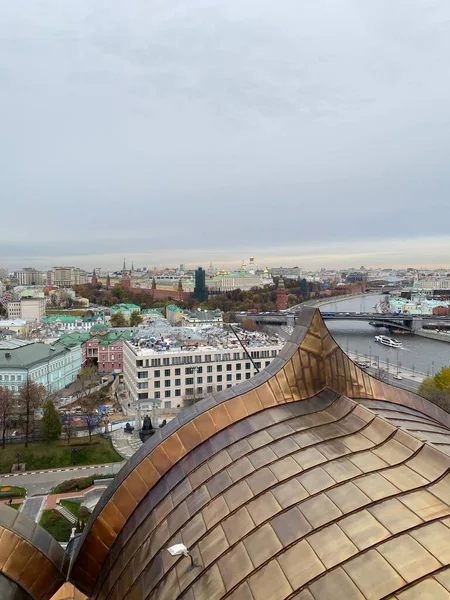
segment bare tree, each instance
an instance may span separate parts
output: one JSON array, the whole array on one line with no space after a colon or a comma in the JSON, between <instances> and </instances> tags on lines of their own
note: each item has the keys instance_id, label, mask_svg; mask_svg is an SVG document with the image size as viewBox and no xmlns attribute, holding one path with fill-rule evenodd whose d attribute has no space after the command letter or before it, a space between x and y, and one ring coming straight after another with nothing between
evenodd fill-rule
<instances>
[{"instance_id":1,"label":"bare tree","mask_svg":"<svg viewBox=\"0 0 450 600\"><path fill-rule=\"evenodd\" d=\"M19 410L24 417L25 431L25 447L28 447L28 443L31 423L34 422L35 411L43 406L47 394L43 385L35 383L28 375L26 382L19 388L18 400Z\"/></svg>"},{"instance_id":2,"label":"bare tree","mask_svg":"<svg viewBox=\"0 0 450 600\"><path fill-rule=\"evenodd\" d=\"M70 444L70 441L72 437L74 425L72 416L73 417L70 411L71 410L66 410L63 414L62 427L63 433L66 435L68 444Z\"/></svg>"},{"instance_id":3,"label":"bare tree","mask_svg":"<svg viewBox=\"0 0 450 600\"><path fill-rule=\"evenodd\" d=\"M80 393L82 397L86 396L89 390L93 385L95 381L97 374L97 370L95 366L88 366L82 368L79 373L77 377L76 388Z\"/></svg>"},{"instance_id":4,"label":"bare tree","mask_svg":"<svg viewBox=\"0 0 450 600\"><path fill-rule=\"evenodd\" d=\"M2 447L5 448L5 444L6 432L9 426L10 426L11 414L14 404L14 398L13 394L11 390L7 388L0 387L0 427L2 438Z\"/></svg>"},{"instance_id":5,"label":"bare tree","mask_svg":"<svg viewBox=\"0 0 450 600\"><path fill-rule=\"evenodd\" d=\"M82 406L83 410L83 414L81 418L85 421L86 429L88 430L89 440L91 444L92 438L92 434L95 429L99 424L100 420L100 416L98 408L98 405L100 401L100 397L96 394L85 399Z\"/></svg>"},{"instance_id":6,"label":"bare tree","mask_svg":"<svg viewBox=\"0 0 450 600\"><path fill-rule=\"evenodd\" d=\"M387 370L381 368L377 370L376 376L379 380L383 382L387 382L389 378L389 375Z\"/></svg>"}]
</instances>

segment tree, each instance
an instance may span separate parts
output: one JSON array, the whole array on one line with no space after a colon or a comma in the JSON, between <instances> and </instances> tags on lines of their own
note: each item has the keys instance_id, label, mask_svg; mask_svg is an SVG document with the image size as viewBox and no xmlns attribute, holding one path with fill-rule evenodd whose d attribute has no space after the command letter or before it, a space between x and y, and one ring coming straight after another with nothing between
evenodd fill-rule
<instances>
[{"instance_id":1,"label":"tree","mask_svg":"<svg viewBox=\"0 0 450 600\"><path fill-rule=\"evenodd\" d=\"M450 389L447 387L446 378L450 369L448 368L444 368L434 377L426 377L419 386L418 394L440 407L445 411L450 412Z\"/></svg>"},{"instance_id":2,"label":"tree","mask_svg":"<svg viewBox=\"0 0 450 600\"><path fill-rule=\"evenodd\" d=\"M68 444L70 444L70 442L72 435L74 426L73 421L72 415L69 409L64 412L62 424L63 431L66 435Z\"/></svg>"},{"instance_id":3,"label":"tree","mask_svg":"<svg viewBox=\"0 0 450 600\"><path fill-rule=\"evenodd\" d=\"M0 387L0 424L2 439L2 447L5 448L5 444L6 432L10 424L11 413L14 405L14 397L12 391L8 388Z\"/></svg>"},{"instance_id":4,"label":"tree","mask_svg":"<svg viewBox=\"0 0 450 600\"><path fill-rule=\"evenodd\" d=\"M437 389L441 390L443 392L450 392L450 367L444 367L435 375L434 379L434 383Z\"/></svg>"},{"instance_id":5,"label":"tree","mask_svg":"<svg viewBox=\"0 0 450 600\"><path fill-rule=\"evenodd\" d=\"M25 427L25 447L28 447L28 443L30 431L30 426L33 420L34 422L35 411L40 408L41 408L46 398L46 390L43 385L36 383L28 376L24 384L19 388L18 401L20 411L24 417Z\"/></svg>"},{"instance_id":6,"label":"tree","mask_svg":"<svg viewBox=\"0 0 450 600\"><path fill-rule=\"evenodd\" d=\"M52 400L48 399L44 406L44 409L42 421L42 432L45 438L49 442L58 440L61 434L62 428L61 420Z\"/></svg>"},{"instance_id":7,"label":"tree","mask_svg":"<svg viewBox=\"0 0 450 600\"><path fill-rule=\"evenodd\" d=\"M130 327L135 327L142 323L144 319L143 318L138 312L139 311L133 311L130 316L129 323ZM115 314L119 314L121 313L117 313Z\"/></svg>"},{"instance_id":8,"label":"tree","mask_svg":"<svg viewBox=\"0 0 450 600\"><path fill-rule=\"evenodd\" d=\"M255 321L249 318L247 318L243 320L241 324L242 328L248 331L255 331L256 329L256 325Z\"/></svg>"},{"instance_id":9,"label":"tree","mask_svg":"<svg viewBox=\"0 0 450 600\"><path fill-rule=\"evenodd\" d=\"M76 386L80 392L81 396L85 396L93 385L95 381L97 374L97 370L95 366L87 366L80 369L77 378L77 384Z\"/></svg>"},{"instance_id":10,"label":"tree","mask_svg":"<svg viewBox=\"0 0 450 600\"><path fill-rule=\"evenodd\" d=\"M83 413L80 417L84 420L89 437L90 444L92 440L92 434L96 427L98 426L101 419L98 409L98 405L100 401L101 395L95 394L88 398L85 398L82 405Z\"/></svg>"},{"instance_id":11,"label":"tree","mask_svg":"<svg viewBox=\"0 0 450 600\"><path fill-rule=\"evenodd\" d=\"M118 313L114 313L111 317L110 323L112 327L124 327L128 326L128 322L125 317L121 312L116 312Z\"/></svg>"}]
</instances>

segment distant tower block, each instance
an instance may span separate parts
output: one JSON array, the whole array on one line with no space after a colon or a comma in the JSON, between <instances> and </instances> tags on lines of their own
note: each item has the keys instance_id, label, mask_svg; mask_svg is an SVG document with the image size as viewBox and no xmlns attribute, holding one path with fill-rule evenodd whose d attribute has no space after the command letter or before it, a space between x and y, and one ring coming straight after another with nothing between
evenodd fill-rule
<instances>
[{"instance_id":1,"label":"distant tower block","mask_svg":"<svg viewBox=\"0 0 450 600\"><path fill-rule=\"evenodd\" d=\"M98 284L98 277L97 277L95 269L94 268L93 273L91 280L91 284L94 286L97 286Z\"/></svg>"},{"instance_id":2,"label":"distant tower block","mask_svg":"<svg viewBox=\"0 0 450 600\"><path fill-rule=\"evenodd\" d=\"M278 283L277 292L276 307L278 312L279 311L286 310L287 306L287 296L285 288L283 279L281 277Z\"/></svg>"}]
</instances>

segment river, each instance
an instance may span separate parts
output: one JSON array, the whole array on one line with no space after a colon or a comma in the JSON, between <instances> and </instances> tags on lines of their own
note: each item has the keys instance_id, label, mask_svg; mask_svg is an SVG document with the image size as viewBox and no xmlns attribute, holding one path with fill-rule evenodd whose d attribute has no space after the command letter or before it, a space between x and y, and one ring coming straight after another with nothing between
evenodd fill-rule
<instances>
[{"instance_id":1,"label":"river","mask_svg":"<svg viewBox=\"0 0 450 600\"><path fill-rule=\"evenodd\" d=\"M341 347L365 356L379 357L381 361L388 361L394 368L398 362L406 368L430 375L437 373L443 366L450 366L450 343L437 341L410 334L390 334L385 328L375 328L367 323L355 321L332 321L328 320L326 325L336 341ZM375 312L374 306L383 298L378 295L368 295L341 301L334 301L320 307L321 312ZM374 337L378 334L388 335L395 338L402 342L404 348L399 350L383 346L375 342Z\"/></svg>"}]
</instances>

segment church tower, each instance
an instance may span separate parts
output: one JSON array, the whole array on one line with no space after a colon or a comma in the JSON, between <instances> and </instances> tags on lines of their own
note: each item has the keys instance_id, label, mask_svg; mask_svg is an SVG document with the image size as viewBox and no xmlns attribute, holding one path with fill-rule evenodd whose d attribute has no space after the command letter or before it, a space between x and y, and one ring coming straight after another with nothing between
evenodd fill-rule
<instances>
[{"instance_id":1,"label":"church tower","mask_svg":"<svg viewBox=\"0 0 450 600\"><path fill-rule=\"evenodd\" d=\"M94 268L93 273L91 280L91 285L96 286L98 285L98 277L97 277L95 269Z\"/></svg>"}]
</instances>

